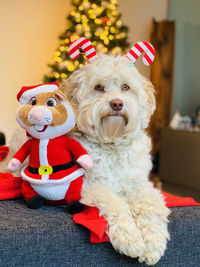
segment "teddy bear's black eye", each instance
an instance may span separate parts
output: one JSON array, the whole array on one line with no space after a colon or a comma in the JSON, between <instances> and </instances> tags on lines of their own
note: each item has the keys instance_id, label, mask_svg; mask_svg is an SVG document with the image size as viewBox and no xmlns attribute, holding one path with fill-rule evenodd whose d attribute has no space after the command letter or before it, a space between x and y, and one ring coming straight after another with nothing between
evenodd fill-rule
<instances>
[{"instance_id":1,"label":"teddy bear's black eye","mask_svg":"<svg viewBox=\"0 0 200 267\"><path fill-rule=\"evenodd\" d=\"M55 98L51 97L47 99L46 102L47 106L56 106L57 104L57 102Z\"/></svg>"},{"instance_id":2,"label":"teddy bear's black eye","mask_svg":"<svg viewBox=\"0 0 200 267\"><path fill-rule=\"evenodd\" d=\"M123 91L126 91L130 89L129 85L125 84L123 84L121 88Z\"/></svg>"},{"instance_id":3,"label":"teddy bear's black eye","mask_svg":"<svg viewBox=\"0 0 200 267\"><path fill-rule=\"evenodd\" d=\"M104 86L100 84L99 84L97 85L96 85L94 89L98 91L104 91Z\"/></svg>"},{"instance_id":4,"label":"teddy bear's black eye","mask_svg":"<svg viewBox=\"0 0 200 267\"><path fill-rule=\"evenodd\" d=\"M36 105L37 104L37 100L36 97L33 97L30 101L31 106L32 105Z\"/></svg>"}]
</instances>

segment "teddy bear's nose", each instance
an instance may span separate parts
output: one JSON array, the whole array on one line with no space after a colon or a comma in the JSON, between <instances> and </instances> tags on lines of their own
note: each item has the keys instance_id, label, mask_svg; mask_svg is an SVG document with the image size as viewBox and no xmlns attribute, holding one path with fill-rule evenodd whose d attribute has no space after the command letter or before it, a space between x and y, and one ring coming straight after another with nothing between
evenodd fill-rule
<instances>
[{"instance_id":1,"label":"teddy bear's nose","mask_svg":"<svg viewBox=\"0 0 200 267\"><path fill-rule=\"evenodd\" d=\"M42 106L39 106L32 108L28 115L28 119L31 124L47 125L51 123L52 121L52 115L51 111L47 108Z\"/></svg>"},{"instance_id":2,"label":"teddy bear's nose","mask_svg":"<svg viewBox=\"0 0 200 267\"><path fill-rule=\"evenodd\" d=\"M114 112L115 111L121 111L124 105L122 101L123 100L121 100L117 98L118 99L112 99L114 100L110 101L110 105Z\"/></svg>"}]
</instances>

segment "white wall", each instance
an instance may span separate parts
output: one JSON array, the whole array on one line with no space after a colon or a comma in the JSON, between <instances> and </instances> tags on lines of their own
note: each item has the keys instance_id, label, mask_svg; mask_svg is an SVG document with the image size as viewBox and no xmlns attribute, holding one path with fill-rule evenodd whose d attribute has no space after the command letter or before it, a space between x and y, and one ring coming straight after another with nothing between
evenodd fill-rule
<instances>
[{"instance_id":1,"label":"white wall","mask_svg":"<svg viewBox=\"0 0 200 267\"><path fill-rule=\"evenodd\" d=\"M195 111L196 107L200 105L200 73L199 69L200 55L199 49L200 37L200 17L199 13L200 9L200 0L171 0L169 7L169 19L176 20L176 25L175 62L174 88L173 93L173 100L172 115L178 109L182 115L191 115Z\"/></svg>"},{"instance_id":2,"label":"white wall","mask_svg":"<svg viewBox=\"0 0 200 267\"><path fill-rule=\"evenodd\" d=\"M0 0L0 77L1 85L0 89L1 93L0 102L0 130L5 133L8 140L17 126L15 119L16 110L19 104L15 96L23 85L29 85L41 83L44 75L48 70L47 63L51 62L54 52L58 45L58 36L65 30L66 15L69 11L70 7L69 1L63 0Z\"/></svg>"},{"instance_id":3,"label":"white wall","mask_svg":"<svg viewBox=\"0 0 200 267\"><path fill-rule=\"evenodd\" d=\"M138 41L150 41L150 34L152 18L154 18L158 21L162 20L167 19L168 11L168 0L119 0L120 5L119 10L122 14L122 21L130 28L129 35L130 42L132 46ZM143 75L147 76L149 79L150 73L150 67L145 66L139 58L139 65L137 62L137 66Z\"/></svg>"},{"instance_id":4,"label":"white wall","mask_svg":"<svg viewBox=\"0 0 200 267\"><path fill-rule=\"evenodd\" d=\"M1 38L0 45L0 77L1 83L0 114L0 131L5 132L8 141L17 126L15 119L15 115L18 104L15 96L22 86L36 84L41 82L44 74L48 71L47 63L51 62L55 50L58 44L58 37L65 29L65 19L70 9L70 0L0 0L0 34ZM137 41L142 40L149 41L149 32L152 18L155 17L158 21L167 18L167 4L168 0L120 0L119 12L122 12L122 20L130 29L129 37L132 45ZM144 75L149 76L150 68L144 66L139 64L140 69Z\"/></svg>"}]
</instances>

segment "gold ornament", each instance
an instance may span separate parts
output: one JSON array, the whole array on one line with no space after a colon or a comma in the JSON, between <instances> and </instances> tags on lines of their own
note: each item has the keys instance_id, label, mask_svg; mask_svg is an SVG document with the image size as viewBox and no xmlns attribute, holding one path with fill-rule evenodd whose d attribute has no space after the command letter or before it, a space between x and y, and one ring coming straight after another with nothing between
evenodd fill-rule
<instances>
[{"instance_id":1,"label":"gold ornament","mask_svg":"<svg viewBox=\"0 0 200 267\"><path fill-rule=\"evenodd\" d=\"M61 52L60 51L56 51L55 54L55 56L60 56L61 54Z\"/></svg>"},{"instance_id":2,"label":"gold ornament","mask_svg":"<svg viewBox=\"0 0 200 267\"><path fill-rule=\"evenodd\" d=\"M97 53L100 53L100 55L105 47L102 43L98 43L96 47Z\"/></svg>"},{"instance_id":3,"label":"gold ornament","mask_svg":"<svg viewBox=\"0 0 200 267\"><path fill-rule=\"evenodd\" d=\"M89 9L88 12L89 16L90 15L94 14L94 10L93 9Z\"/></svg>"},{"instance_id":4,"label":"gold ornament","mask_svg":"<svg viewBox=\"0 0 200 267\"><path fill-rule=\"evenodd\" d=\"M90 32L90 28L87 24L86 26L83 26L83 31L86 32Z\"/></svg>"},{"instance_id":5,"label":"gold ornament","mask_svg":"<svg viewBox=\"0 0 200 267\"><path fill-rule=\"evenodd\" d=\"M120 47L116 47L112 49L112 54L117 55L121 55L122 53L122 49Z\"/></svg>"},{"instance_id":6,"label":"gold ornament","mask_svg":"<svg viewBox=\"0 0 200 267\"><path fill-rule=\"evenodd\" d=\"M103 33L104 31L105 30L101 27L98 27L97 30L98 33Z\"/></svg>"},{"instance_id":7,"label":"gold ornament","mask_svg":"<svg viewBox=\"0 0 200 267\"><path fill-rule=\"evenodd\" d=\"M69 68L67 69L71 72L75 70L75 68L73 64L71 63L70 63L67 68Z\"/></svg>"},{"instance_id":8,"label":"gold ornament","mask_svg":"<svg viewBox=\"0 0 200 267\"><path fill-rule=\"evenodd\" d=\"M81 5L79 7L80 12L81 11L85 8Z\"/></svg>"},{"instance_id":9,"label":"gold ornament","mask_svg":"<svg viewBox=\"0 0 200 267\"><path fill-rule=\"evenodd\" d=\"M57 79L61 76L60 75L58 72L53 72L54 77Z\"/></svg>"},{"instance_id":10,"label":"gold ornament","mask_svg":"<svg viewBox=\"0 0 200 267\"><path fill-rule=\"evenodd\" d=\"M65 46L60 46L60 51L63 52L65 51Z\"/></svg>"},{"instance_id":11,"label":"gold ornament","mask_svg":"<svg viewBox=\"0 0 200 267\"><path fill-rule=\"evenodd\" d=\"M119 19L116 23L117 26L120 27L122 26L122 23Z\"/></svg>"},{"instance_id":12,"label":"gold ornament","mask_svg":"<svg viewBox=\"0 0 200 267\"><path fill-rule=\"evenodd\" d=\"M79 35L75 33L71 35L70 40L72 42L78 39L79 39Z\"/></svg>"},{"instance_id":13,"label":"gold ornament","mask_svg":"<svg viewBox=\"0 0 200 267\"><path fill-rule=\"evenodd\" d=\"M88 16L92 19L96 19L96 15L94 14L92 14Z\"/></svg>"},{"instance_id":14,"label":"gold ornament","mask_svg":"<svg viewBox=\"0 0 200 267\"><path fill-rule=\"evenodd\" d=\"M61 78L63 79L67 78L67 74L63 73L61 73Z\"/></svg>"},{"instance_id":15,"label":"gold ornament","mask_svg":"<svg viewBox=\"0 0 200 267\"><path fill-rule=\"evenodd\" d=\"M54 60L59 63L63 60L59 57L54 57Z\"/></svg>"},{"instance_id":16,"label":"gold ornament","mask_svg":"<svg viewBox=\"0 0 200 267\"><path fill-rule=\"evenodd\" d=\"M77 34L81 35L83 32L83 26L81 24L77 24L75 27L75 31L76 29Z\"/></svg>"},{"instance_id":17,"label":"gold ornament","mask_svg":"<svg viewBox=\"0 0 200 267\"><path fill-rule=\"evenodd\" d=\"M106 48L105 46L102 50L102 53L106 53L108 50L107 46Z\"/></svg>"},{"instance_id":18,"label":"gold ornament","mask_svg":"<svg viewBox=\"0 0 200 267\"><path fill-rule=\"evenodd\" d=\"M96 18L94 22L97 24L102 24L102 20L97 18Z\"/></svg>"},{"instance_id":19,"label":"gold ornament","mask_svg":"<svg viewBox=\"0 0 200 267\"><path fill-rule=\"evenodd\" d=\"M109 39L107 38L104 39L104 44L107 45L109 44Z\"/></svg>"},{"instance_id":20,"label":"gold ornament","mask_svg":"<svg viewBox=\"0 0 200 267\"><path fill-rule=\"evenodd\" d=\"M92 35L91 36L91 32L85 32L85 34L84 34L86 38L90 39Z\"/></svg>"},{"instance_id":21,"label":"gold ornament","mask_svg":"<svg viewBox=\"0 0 200 267\"><path fill-rule=\"evenodd\" d=\"M107 8L109 4L109 2L107 1L102 1L101 4L104 8Z\"/></svg>"},{"instance_id":22,"label":"gold ornament","mask_svg":"<svg viewBox=\"0 0 200 267\"><path fill-rule=\"evenodd\" d=\"M111 14L114 16L115 16L119 13L118 12L114 10L114 12L113 10Z\"/></svg>"},{"instance_id":23,"label":"gold ornament","mask_svg":"<svg viewBox=\"0 0 200 267\"><path fill-rule=\"evenodd\" d=\"M116 31L115 27L111 26L113 27L110 27L110 31L111 33L115 33Z\"/></svg>"},{"instance_id":24,"label":"gold ornament","mask_svg":"<svg viewBox=\"0 0 200 267\"><path fill-rule=\"evenodd\" d=\"M68 44L69 43L69 39L65 39L64 42L64 43Z\"/></svg>"},{"instance_id":25,"label":"gold ornament","mask_svg":"<svg viewBox=\"0 0 200 267\"><path fill-rule=\"evenodd\" d=\"M95 9L97 8L97 5L96 4L92 4L92 8Z\"/></svg>"},{"instance_id":26,"label":"gold ornament","mask_svg":"<svg viewBox=\"0 0 200 267\"><path fill-rule=\"evenodd\" d=\"M89 9L91 5L88 1L84 1L82 5L83 5L84 9Z\"/></svg>"},{"instance_id":27,"label":"gold ornament","mask_svg":"<svg viewBox=\"0 0 200 267\"><path fill-rule=\"evenodd\" d=\"M116 9L116 6L113 4L109 4L108 7L109 9L114 10Z\"/></svg>"},{"instance_id":28,"label":"gold ornament","mask_svg":"<svg viewBox=\"0 0 200 267\"><path fill-rule=\"evenodd\" d=\"M71 16L75 16L76 14L76 12L75 11L71 11L70 15L71 13Z\"/></svg>"}]
</instances>

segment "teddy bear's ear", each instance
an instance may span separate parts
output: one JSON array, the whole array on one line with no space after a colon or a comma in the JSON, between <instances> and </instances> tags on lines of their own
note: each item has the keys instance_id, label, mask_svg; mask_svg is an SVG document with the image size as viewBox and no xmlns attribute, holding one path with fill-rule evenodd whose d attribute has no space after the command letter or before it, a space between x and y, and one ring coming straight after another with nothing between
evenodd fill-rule
<instances>
[{"instance_id":1,"label":"teddy bear's ear","mask_svg":"<svg viewBox=\"0 0 200 267\"><path fill-rule=\"evenodd\" d=\"M54 90L55 94L61 101L66 102L67 100L67 99L64 93L60 90L55 90L55 92Z\"/></svg>"}]
</instances>

